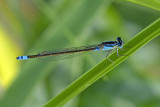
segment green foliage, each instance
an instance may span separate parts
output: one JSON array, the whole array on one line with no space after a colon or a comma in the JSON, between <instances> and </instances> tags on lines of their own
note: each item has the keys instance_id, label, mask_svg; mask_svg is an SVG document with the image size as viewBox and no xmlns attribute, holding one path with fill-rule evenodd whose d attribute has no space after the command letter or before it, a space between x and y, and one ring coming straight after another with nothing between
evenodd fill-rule
<instances>
[{"instance_id":1,"label":"green foliage","mask_svg":"<svg viewBox=\"0 0 160 107\"><path fill-rule=\"evenodd\" d=\"M160 1L158 0L128 0L128 1L141 5L154 9L160 11Z\"/></svg>"},{"instance_id":2,"label":"green foliage","mask_svg":"<svg viewBox=\"0 0 160 107\"><path fill-rule=\"evenodd\" d=\"M103 106L116 107L120 103L122 107L128 106L128 104L134 104L130 106L146 107L146 105L151 107L159 104L159 98L158 94L152 94L160 91L154 90L144 92L148 89L154 89L154 87L158 87L159 76L154 74L158 74L157 69L159 70L159 61L155 54L159 52L159 41L154 39L156 37L160 34L160 25L159 12L146 8L142 7L145 6L159 11L159 1L153 0L143 0L139 1L133 0L127 0L131 2L124 1L102 0L58 0L36 1L38 0L31 1L13 2L5 0L8 1L0 4L1 24L4 32L6 32L8 38L8 45L1 45L0 60L0 65L5 65L4 67L0 67L2 75L5 72L6 77L14 73L19 70L19 74L17 74L15 80L10 79L10 83L12 83L6 90L0 100L0 107L23 107L47 106L45 107L61 106L69 101L65 106L73 107L77 106L90 107ZM87 44L101 43L103 41L116 40L117 35L121 37L125 43L123 50L119 50L119 55L129 55L125 56L117 57L116 51L108 57L115 63L112 63L104 58L106 54L102 55L85 56L74 59L69 59L62 61L48 61L41 59L37 60L19 61L15 61L15 57L20 55L16 50L21 51L22 55L36 54L45 50L52 50L57 48L61 48L79 46ZM153 39L154 43L151 44L149 49L154 51L149 51L142 55L138 50ZM149 56L141 63L135 62L135 59L139 59L143 56L148 55L154 57L148 62L155 62L155 64L142 65L146 63ZM109 76L108 72L112 70L118 69L119 72L113 72L113 75L107 80L107 84L103 82L109 77L104 77L105 73ZM137 51L140 57L138 58L131 54ZM76 99L71 100L71 99L79 94L77 102ZM1 75L2 81L3 83L5 77ZM16 47L16 49L11 49L7 47ZM129 92L125 94L121 89ZM133 3L140 4L139 6L131 4ZM127 64L124 61L129 57ZM3 35L0 29L0 34L5 37L7 36ZM1 39L3 44L5 39ZM14 59L14 64L10 62ZM13 69L10 74L9 69ZM99 80L102 76L104 80ZM11 63L14 67L10 68ZM140 68L136 67L140 65L142 66ZM147 70L153 71L148 73ZM100 62L102 58L105 60ZM130 75L131 71L134 75ZM147 83L147 81L151 81L151 83ZM8 86L0 86L5 88ZM18 67L16 70L16 63ZM141 87L142 91L139 91ZM6 70L1 69L6 68Z\"/></svg>"},{"instance_id":3,"label":"green foliage","mask_svg":"<svg viewBox=\"0 0 160 107\"><path fill-rule=\"evenodd\" d=\"M90 70L83 75L75 81L67 88L57 96L48 103L45 107L61 106L69 100L77 95L82 91L92 84L97 80L103 76L111 70L122 62L129 56L144 45L148 43L150 41L156 37L160 35L160 18L154 22L146 28L139 33L131 40L124 46L124 50L120 52L123 55L128 55L126 56L122 56L117 58L117 54L116 52L109 57L111 59L115 62L113 63L112 63L107 59L106 59ZM127 50L127 47L131 47L129 48ZM126 50L125 48L126 46Z\"/></svg>"}]
</instances>

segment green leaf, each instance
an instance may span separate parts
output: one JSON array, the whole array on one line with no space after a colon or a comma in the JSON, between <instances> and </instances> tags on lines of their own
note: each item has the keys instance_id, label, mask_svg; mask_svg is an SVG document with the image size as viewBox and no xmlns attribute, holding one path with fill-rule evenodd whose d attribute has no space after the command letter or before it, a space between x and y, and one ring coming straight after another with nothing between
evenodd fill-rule
<instances>
[{"instance_id":1,"label":"green leaf","mask_svg":"<svg viewBox=\"0 0 160 107\"><path fill-rule=\"evenodd\" d=\"M154 9L160 11L160 1L158 0L126 0L140 5L141 5Z\"/></svg>"},{"instance_id":2,"label":"green leaf","mask_svg":"<svg viewBox=\"0 0 160 107\"><path fill-rule=\"evenodd\" d=\"M57 107L61 106L84 90L89 86L95 82L97 80L110 71L115 67L119 65L121 63L137 50L150 41L156 37L160 35L160 18L158 19L150 25L144 29L139 33L127 43L124 46L124 50L119 50L120 55L128 55L126 56L117 57L117 56L116 52L112 54L109 58L113 61L115 62L113 63L112 63L107 59L106 59L101 62L96 66L87 72L75 81L62 92L54 98L49 101L45 106L46 107L51 107L55 106Z\"/></svg>"}]
</instances>

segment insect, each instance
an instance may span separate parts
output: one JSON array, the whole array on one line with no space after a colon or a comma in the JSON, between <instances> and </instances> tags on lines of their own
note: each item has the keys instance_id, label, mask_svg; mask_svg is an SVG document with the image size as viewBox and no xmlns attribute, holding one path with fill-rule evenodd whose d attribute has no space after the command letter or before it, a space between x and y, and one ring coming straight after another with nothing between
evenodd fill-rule
<instances>
[{"instance_id":1,"label":"insect","mask_svg":"<svg viewBox=\"0 0 160 107\"><path fill-rule=\"evenodd\" d=\"M85 52L92 51L107 50L107 52L108 52L106 56L107 58L109 54L116 48L117 52L117 56L119 56L118 49L118 48L122 48L123 46L123 42L121 38L119 37L117 37L117 41L109 41L103 42L100 44L92 45L77 47L70 48L58 50L59 51L54 51L54 50L50 52L45 51L39 54L24 56L19 56L18 55L17 60L24 60L36 58L45 57L51 57L63 55L68 54L72 54ZM109 59L112 63L114 61L112 61Z\"/></svg>"}]
</instances>

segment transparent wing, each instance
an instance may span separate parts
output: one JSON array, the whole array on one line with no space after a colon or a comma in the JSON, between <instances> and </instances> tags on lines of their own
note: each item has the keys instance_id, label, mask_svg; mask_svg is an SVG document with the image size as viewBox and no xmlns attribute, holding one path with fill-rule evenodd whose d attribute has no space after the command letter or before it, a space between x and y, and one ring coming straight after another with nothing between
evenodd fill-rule
<instances>
[{"instance_id":1,"label":"transparent wing","mask_svg":"<svg viewBox=\"0 0 160 107\"><path fill-rule=\"evenodd\" d=\"M103 50L95 51L93 50L100 47L100 45L99 44L93 45L92 45L77 47L68 48L64 49L59 49L52 51L45 51L39 54L41 56L37 58L43 60L55 61L56 60L61 60L74 57L77 56L82 55L86 53L92 54L93 56L98 57L104 57L112 51L112 49L108 50ZM47 55L43 57L40 57L44 55ZM49 54L53 54L54 55L49 55Z\"/></svg>"},{"instance_id":2,"label":"transparent wing","mask_svg":"<svg viewBox=\"0 0 160 107\"><path fill-rule=\"evenodd\" d=\"M44 59L49 60L61 60L65 59L70 58L81 55L85 53L91 52L92 51L98 47L99 47L99 44L94 44L96 45L92 45L77 47L67 48L63 49L59 49L47 51L45 51L39 54L40 55L39 59L43 59L46 60ZM43 57L40 56L47 55L48 53L48 56ZM49 57L49 54L53 54L54 55L50 55Z\"/></svg>"}]
</instances>

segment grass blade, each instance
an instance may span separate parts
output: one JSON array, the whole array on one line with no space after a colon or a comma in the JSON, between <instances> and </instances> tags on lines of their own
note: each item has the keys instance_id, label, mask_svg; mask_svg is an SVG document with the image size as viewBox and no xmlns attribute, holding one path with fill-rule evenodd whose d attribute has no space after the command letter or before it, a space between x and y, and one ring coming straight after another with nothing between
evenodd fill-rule
<instances>
[{"instance_id":1,"label":"grass blade","mask_svg":"<svg viewBox=\"0 0 160 107\"><path fill-rule=\"evenodd\" d=\"M74 97L84 90L93 83L107 73L115 67L117 66L126 59L127 59L127 56L117 57L116 53L113 53L109 58L113 60L115 62L113 63L112 63L106 59L104 60L96 66L87 72L78 79L75 81L62 92L54 98L49 101L45 106L46 107L61 106ZM124 48L127 47L131 47L124 50L121 50L119 51L120 55L126 55L130 56L132 54L137 50L159 35L160 35L160 18L154 22L139 33L132 39L127 43L125 44Z\"/></svg>"},{"instance_id":2,"label":"grass blade","mask_svg":"<svg viewBox=\"0 0 160 107\"><path fill-rule=\"evenodd\" d=\"M126 0L140 5L141 5L154 9L160 11L160 1L156 0Z\"/></svg>"}]
</instances>

